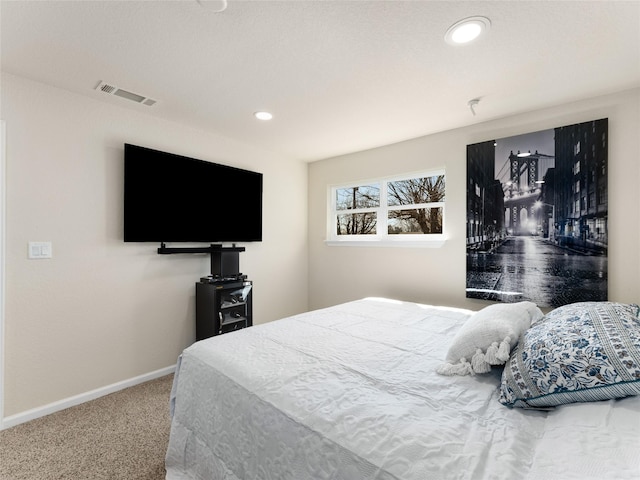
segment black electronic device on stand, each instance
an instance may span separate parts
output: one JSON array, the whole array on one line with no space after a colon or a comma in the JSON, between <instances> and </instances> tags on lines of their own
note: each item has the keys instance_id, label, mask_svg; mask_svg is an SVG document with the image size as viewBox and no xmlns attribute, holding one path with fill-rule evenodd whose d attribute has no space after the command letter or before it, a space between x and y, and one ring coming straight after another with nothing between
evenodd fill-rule
<instances>
[{"instance_id":1,"label":"black electronic device on stand","mask_svg":"<svg viewBox=\"0 0 640 480\"><path fill-rule=\"evenodd\" d=\"M163 242L158 249L158 254L208 253L211 257L211 276L201 277L196 286L196 341L247 327L252 325L252 282L247 280L247 276L242 274L239 270L239 253L245 251L245 247L225 247L213 243L208 247L167 247Z\"/></svg>"}]
</instances>

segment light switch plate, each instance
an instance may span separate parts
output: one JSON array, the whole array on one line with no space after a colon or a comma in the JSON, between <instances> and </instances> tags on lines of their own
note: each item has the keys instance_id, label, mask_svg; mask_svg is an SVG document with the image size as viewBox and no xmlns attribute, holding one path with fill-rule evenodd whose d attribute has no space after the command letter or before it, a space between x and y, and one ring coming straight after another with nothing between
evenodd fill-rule
<instances>
[{"instance_id":1,"label":"light switch plate","mask_svg":"<svg viewBox=\"0 0 640 480\"><path fill-rule=\"evenodd\" d=\"M52 258L52 242L28 242L28 258L33 259L41 259Z\"/></svg>"}]
</instances>

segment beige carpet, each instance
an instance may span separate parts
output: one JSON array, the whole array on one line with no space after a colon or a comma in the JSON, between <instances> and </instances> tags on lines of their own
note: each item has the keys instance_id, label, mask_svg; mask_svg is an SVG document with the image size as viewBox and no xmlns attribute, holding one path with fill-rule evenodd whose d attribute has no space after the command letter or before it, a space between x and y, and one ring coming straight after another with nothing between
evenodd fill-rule
<instances>
[{"instance_id":1,"label":"beige carpet","mask_svg":"<svg viewBox=\"0 0 640 480\"><path fill-rule=\"evenodd\" d=\"M51 480L55 479L76 480L160 480L165 478L164 457L168 441L170 425L169 410L169 397L173 375L168 375L32 421L11 428L0 432L0 480Z\"/></svg>"}]
</instances>

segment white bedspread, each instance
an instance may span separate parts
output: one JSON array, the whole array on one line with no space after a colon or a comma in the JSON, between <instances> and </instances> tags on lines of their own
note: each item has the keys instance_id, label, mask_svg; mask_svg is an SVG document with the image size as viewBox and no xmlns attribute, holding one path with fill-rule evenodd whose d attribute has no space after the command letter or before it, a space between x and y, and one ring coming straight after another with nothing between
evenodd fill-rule
<instances>
[{"instance_id":1,"label":"white bedspread","mask_svg":"<svg viewBox=\"0 0 640 480\"><path fill-rule=\"evenodd\" d=\"M453 335L472 312L371 298L319 310L197 342L183 352L174 384L175 406L166 461L167 479L246 480L307 480L546 479L640 479L640 398L559 407L550 413L507 408L496 400L501 370L472 377L446 377L435 374L435 367L442 362Z\"/></svg>"}]
</instances>

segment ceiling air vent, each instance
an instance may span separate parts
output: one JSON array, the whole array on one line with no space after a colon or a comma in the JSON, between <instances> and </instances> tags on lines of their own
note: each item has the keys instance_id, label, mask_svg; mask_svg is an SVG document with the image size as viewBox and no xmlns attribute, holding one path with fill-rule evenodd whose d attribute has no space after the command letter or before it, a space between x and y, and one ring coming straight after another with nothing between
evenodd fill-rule
<instances>
[{"instance_id":1,"label":"ceiling air vent","mask_svg":"<svg viewBox=\"0 0 640 480\"><path fill-rule=\"evenodd\" d=\"M154 105L156 102L156 100L131 92L106 83L101 81L95 89L107 94L116 96L130 100L143 105L150 106Z\"/></svg>"}]
</instances>

